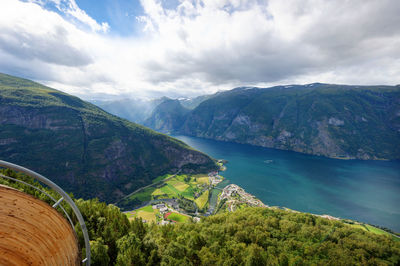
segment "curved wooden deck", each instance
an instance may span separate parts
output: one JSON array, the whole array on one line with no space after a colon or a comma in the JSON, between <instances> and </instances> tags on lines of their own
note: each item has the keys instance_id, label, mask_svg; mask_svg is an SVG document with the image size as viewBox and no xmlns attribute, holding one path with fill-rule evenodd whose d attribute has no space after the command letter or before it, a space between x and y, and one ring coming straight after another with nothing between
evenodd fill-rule
<instances>
[{"instance_id":1,"label":"curved wooden deck","mask_svg":"<svg viewBox=\"0 0 400 266\"><path fill-rule=\"evenodd\" d=\"M80 265L80 260L77 240L75 234L70 225L56 210L46 203L29 195L9 187L0 185L0 265Z\"/></svg>"}]
</instances>

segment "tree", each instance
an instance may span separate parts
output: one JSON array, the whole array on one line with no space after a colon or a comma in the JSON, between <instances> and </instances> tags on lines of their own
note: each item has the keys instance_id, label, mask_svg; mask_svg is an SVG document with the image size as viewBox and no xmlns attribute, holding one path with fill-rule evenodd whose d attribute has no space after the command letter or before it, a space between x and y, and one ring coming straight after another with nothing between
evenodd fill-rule
<instances>
[{"instance_id":1,"label":"tree","mask_svg":"<svg viewBox=\"0 0 400 266\"><path fill-rule=\"evenodd\" d=\"M101 238L96 239L98 240L90 241L91 249L91 263L92 265L105 266L109 265L110 261L110 259L108 255L108 246L104 244Z\"/></svg>"}]
</instances>

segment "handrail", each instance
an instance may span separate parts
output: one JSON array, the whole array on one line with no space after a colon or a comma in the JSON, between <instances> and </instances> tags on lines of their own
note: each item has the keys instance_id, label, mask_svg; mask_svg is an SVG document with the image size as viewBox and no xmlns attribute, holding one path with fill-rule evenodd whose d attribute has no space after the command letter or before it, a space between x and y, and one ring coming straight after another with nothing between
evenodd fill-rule
<instances>
[{"instance_id":1,"label":"handrail","mask_svg":"<svg viewBox=\"0 0 400 266\"><path fill-rule=\"evenodd\" d=\"M61 197L57 202L53 197L52 197L46 193L44 193L56 202L55 208L62 200L62 199L66 201L70 206L75 214L78 220L81 227L84 238L85 244L86 254L86 258L82 262L87 264L85 265L90 265L90 259L91 255L90 250L90 242L88 233L87 228L81 213L78 208L68 194L56 184L50 180L39 174L31 170L21 166L15 164L0 160L0 167L4 168L8 168L16 171L21 172L45 184L49 187L57 192ZM73 229L75 232L75 229L69 216L67 215ZM66 212L60 204L60 206L65 214ZM35 188L42 192L44 192L37 188ZM26 182L20 181L24 184Z\"/></svg>"}]
</instances>

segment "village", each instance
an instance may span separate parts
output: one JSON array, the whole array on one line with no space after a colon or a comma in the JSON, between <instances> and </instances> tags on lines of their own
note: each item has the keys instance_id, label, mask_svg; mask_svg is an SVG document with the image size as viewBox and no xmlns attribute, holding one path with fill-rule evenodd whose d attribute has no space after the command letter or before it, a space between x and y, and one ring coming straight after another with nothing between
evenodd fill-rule
<instances>
[{"instance_id":1,"label":"village","mask_svg":"<svg viewBox=\"0 0 400 266\"><path fill-rule=\"evenodd\" d=\"M171 206L165 203L158 203L160 204L156 204L152 205L153 210L158 211L157 223L161 225L167 225L165 224L184 222L191 220L194 222L199 222L201 218L194 216L190 216L181 212L175 209ZM143 221L146 222L148 221Z\"/></svg>"},{"instance_id":2,"label":"village","mask_svg":"<svg viewBox=\"0 0 400 266\"><path fill-rule=\"evenodd\" d=\"M221 194L220 194L218 202L222 205L224 205L228 211L234 211L238 208L243 207L241 206L260 207L270 207L266 205L261 201L254 196L248 193L242 188L235 184L230 184L223 189Z\"/></svg>"},{"instance_id":3,"label":"village","mask_svg":"<svg viewBox=\"0 0 400 266\"><path fill-rule=\"evenodd\" d=\"M209 181L212 186L215 186L224 180L225 179L221 176L219 174L217 171L215 171L208 174L209 177Z\"/></svg>"}]
</instances>

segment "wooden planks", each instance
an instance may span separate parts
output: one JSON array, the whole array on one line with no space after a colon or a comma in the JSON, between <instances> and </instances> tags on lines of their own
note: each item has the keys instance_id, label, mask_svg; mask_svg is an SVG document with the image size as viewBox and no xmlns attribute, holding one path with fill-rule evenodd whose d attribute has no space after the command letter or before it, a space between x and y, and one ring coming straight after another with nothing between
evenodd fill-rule
<instances>
[{"instance_id":1,"label":"wooden planks","mask_svg":"<svg viewBox=\"0 0 400 266\"><path fill-rule=\"evenodd\" d=\"M74 232L70 225L56 210L46 203L20 191L4 186L0 186L0 265L80 265L80 259L78 246L76 237Z\"/></svg>"}]
</instances>

